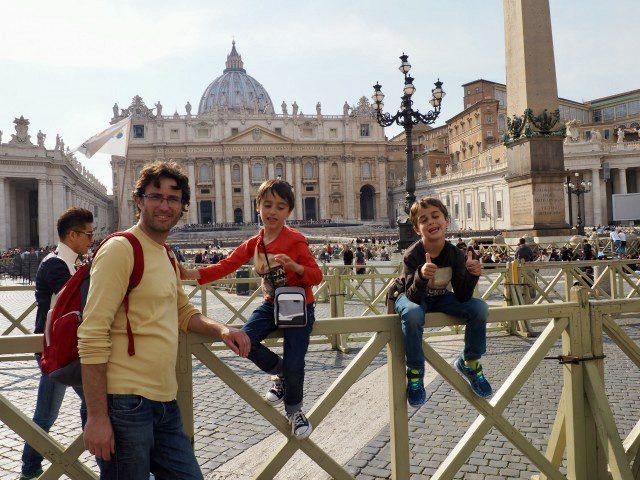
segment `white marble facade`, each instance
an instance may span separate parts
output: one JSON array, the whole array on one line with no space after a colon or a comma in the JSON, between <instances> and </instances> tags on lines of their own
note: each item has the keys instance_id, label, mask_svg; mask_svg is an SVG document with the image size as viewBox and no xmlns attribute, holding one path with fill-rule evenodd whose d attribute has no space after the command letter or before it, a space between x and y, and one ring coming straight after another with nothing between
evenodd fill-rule
<instances>
[{"instance_id":1,"label":"white marble facade","mask_svg":"<svg viewBox=\"0 0 640 480\"><path fill-rule=\"evenodd\" d=\"M45 134L38 132L36 144L32 143L29 133L29 120L21 117L14 120L16 132L7 143L0 142L0 222L0 251L9 248L18 247L22 248L39 247L56 244L58 240L56 225L58 217L67 209L73 206L78 206L91 210L94 214L94 227L98 238L113 230L113 210L111 198L107 194L106 188L75 159L64 147L64 141L57 135L55 148L49 150L45 145Z\"/></svg>"}]
</instances>

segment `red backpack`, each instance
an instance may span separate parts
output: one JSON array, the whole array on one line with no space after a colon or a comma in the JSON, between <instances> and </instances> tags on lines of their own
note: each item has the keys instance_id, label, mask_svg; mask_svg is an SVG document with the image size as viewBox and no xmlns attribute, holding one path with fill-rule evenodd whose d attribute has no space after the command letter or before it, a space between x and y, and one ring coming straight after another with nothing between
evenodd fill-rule
<instances>
[{"instance_id":1,"label":"red backpack","mask_svg":"<svg viewBox=\"0 0 640 480\"><path fill-rule=\"evenodd\" d=\"M41 371L52 379L60 383L71 386L82 387L80 359L79 361L77 330L82 320L82 314L85 306L90 283L90 272L93 259L76 271L60 291L54 308L48 312L43 337L43 348L41 360ZM94 256L106 241L113 237L126 237L133 249L134 263L126 293L123 302L127 321L128 353L131 356L135 354L135 349L133 335L128 316L128 297L130 292L140 283L144 269L144 257L142 247L138 239L131 232L117 232L107 236L94 251ZM175 270L175 258L170 248L165 244L165 248L172 265Z\"/></svg>"}]
</instances>

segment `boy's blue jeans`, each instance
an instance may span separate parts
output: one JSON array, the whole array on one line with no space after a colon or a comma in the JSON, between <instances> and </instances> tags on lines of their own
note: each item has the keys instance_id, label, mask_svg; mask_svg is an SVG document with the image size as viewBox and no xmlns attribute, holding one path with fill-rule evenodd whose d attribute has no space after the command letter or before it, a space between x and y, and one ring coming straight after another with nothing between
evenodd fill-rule
<instances>
[{"instance_id":1,"label":"boy's blue jeans","mask_svg":"<svg viewBox=\"0 0 640 480\"><path fill-rule=\"evenodd\" d=\"M248 358L262 370L271 374L280 374L284 377L285 391L284 403L286 412L291 413L298 411L302 408L305 363L304 359L309 345L310 334L315 320L314 303L307 305L307 315L308 321L306 327L290 328L282 329L284 337L283 358L274 353L260 342L276 329L274 318L274 307L272 303L265 301L252 313L247 322L242 328L251 339L251 348Z\"/></svg>"},{"instance_id":2,"label":"boy's blue jeans","mask_svg":"<svg viewBox=\"0 0 640 480\"><path fill-rule=\"evenodd\" d=\"M165 402L153 401L141 396L126 394L108 394L109 416L112 424L115 440L115 453L108 462L97 458L101 480L148 480L152 472L157 480L202 480L203 476L196 460L190 440L184 432L179 408L176 400Z\"/></svg>"},{"instance_id":3,"label":"boy's blue jeans","mask_svg":"<svg viewBox=\"0 0 640 480\"><path fill-rule=\"evenodd\" d=\"M452 292L448 292L443 295L426 297L420 305L413 303L402 293L395 302L395 311L400 315L405 345L407 367L417 369L424 369L425 362L422 345L425 316L425 312L440 312L464 319L466 323L465 334L465 344L463 354L464 360L477 360L486 352L486 325L489 309L485 302L477 298L472 298L466 302L462 303L457 300Z\"/></svg>"}]
</instances>

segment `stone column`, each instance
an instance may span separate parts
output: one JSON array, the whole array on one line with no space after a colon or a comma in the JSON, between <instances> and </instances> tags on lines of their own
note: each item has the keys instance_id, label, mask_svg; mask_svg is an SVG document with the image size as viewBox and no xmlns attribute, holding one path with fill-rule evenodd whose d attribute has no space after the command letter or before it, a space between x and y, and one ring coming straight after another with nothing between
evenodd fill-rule
<instances>
[{"instance_id":1,"label":"stone column","mask_svg":"<svg viewBox=\"0 0 640 480\"><path fill-rule=\"evenodd\" d=\"M594 226L602 225L602 209L601 186L601 182L599 174L599 168L595 168L591 170L592 174L592 191L593 213L593 222Z\"/></svg>"},{"instance_id":2,"label":"stone column","mask_svg":"<svg viewBox=\"0 0 640 480\"><path fill-rule=\"evenodd\" d=\"M329 214L328 216L329 192L328 191L329 187L327 179L326 157L318 157L318 165L319 169L318 171L319 175L318 179L319 191L319 208L320 220L325 220L330 218Z\"/></svg>"},{"instance_id":3,"label":"stone column","mask_svg":"<svg viewBox=\"0 0 640 480\"><path fill-rule=\"evenodd\" d=\"M242 161L243 201L243 215L244 223L248 223L252 221L251 206L251 194L249 164L249 158L243 158Z\"/></svg>"},{"instance_id":4,"label":"stone column","mask_svg":"<svg viewBox=\"0 0 640 480\"><path fill-rule=\"evenodd\" d=\"M38 179L38 225L39 245L41 248L50 244L49 231L50 215L48 197L48 187L46 179Z\"/></svg>"},{"instance_id":5,"label":"stone column","mask_svg":"<svg viewBox=\"0 0 640 480\"><path fill-rule=\"evenodd\" d=\"M59 239L56 226L58 218L61 216L64 211L64 203L65 199L64 188L62 181L62 179L56 179L52 181L52 190L53 196L52 200L53 214L53 243L57 243Z\"/></svg>"},{"instance_id":6,"label":"stone column","mask_svg":"<svg viewBox=\"0 0 640 480\"><path fill-rule=\"evenodd\" d=\"M71 188L72 187L68 186L65 188L66 200L66 209L71 208L73 205L73 201Z\"/></svg>"},{"instance_id":7,"label":"stone column","mask_svg":"<svg viewBox=\"0 0 640 480\"><path fill-rule=\"evenodd\" d=\"M303 205L302 196L303 192L302 177L302 160L299 156L294 159L294 166L295 174L294 172L295 192L295 219L300 220L304 219L303 212Z\"/></svg>"},{"instance_id":8,"label":"stone column","mask_svg":"<svg viewBox=\"0 0 640 480\"><path fill-rule=\"evenodd\" d=\"M214 177L215 199L215 217L216 222L220 223L224 222L223 213L223 203L221 170L221 166L222 158L214 158Z\"/></svg>"},{"instance_id":9,"label":"stone column","mask_svg":"<svg viewBox=\"0 0 640 480\"><path fill-rule=\"evenodd\" d=\"M627 194L628 190L627 191L627 187L626 168L620 168L618 169L619 181L619 192L615 192L617 193L622 194Z\"/></svg>"},{"instance_id":10,"label":"stone column","mask_svg":"<svg viewBox=\"0 0 640 480\"><path fill-rule=\"evenodd\" d=\"M8 240L10 236L9 228L10 222L8 217L9 213L8 204L4 202L6 198L5 185L5 178L0 176L0 198L4 204L0 206L0 224L2 227L0 234L0 251L6 250L12 245L9 245Z\"/></svg>"},{"instance_id":11,"label":"stone column","mask_svg":"<svg viewBox=\"0 0 640 480\"><path fill-rule=\"evenodd\" d=\"M379 201L379 207L377 213L377 221L388 221L388 204L387 191L386 168L386 161L383 157L378 159Z\"/></svg>"},{"instance_id":12,"label":"stone column","mask_svg":"<svg viewBox=\"0 0 640 480\"><path fill-rule=\"evenodd\" d=\"M544 110L555 112L558 108L557 88L550 14L548 0L504 0L504 16L508 115L524 118L526 108L530 109L535 117L543 114ZM523 229L539 236L568 234L568 226L565 219L563 183L565 176L562 138L557 136L550 137L541 136L520 139L507 144L506 153L508 168L506 179L509 189L510 216L513 236L521 236ZM534 132L537 127L530 125Z\"/></svg>"},{"instance_id":13,"label":"stone column","mask_svg":"<svg viewBox=\"0 0 640 480\"><path fill-rule=\"evenodd\" d=\"M195 224L199 223L198 220L198 207L196 197L195 165L195 159L187 159L188 170L188 174L190 193L190 205L188 213L188 218L189 223Z\"/></svg>"},{"instance_id":14,"label":"stone column","mask_svg":"<svg viewBox=\"0 0 640 480\"><path fill-rule=\"evenodd\" d=\"M291 184L292 186L293 184L293 166L291 157L285 157L285 180Z\"/></svg>"},{"instance_id":15,"label":"stone column","mask_svg":"<svg viewBox=\"0 0 640 480\"><path fill-rule=\"evenodd\" d=\"M226 215L225 222L232 223L233 221L233 193L231 175L231 158L223 159L224 164L225 192L225 209Z\"/></svg>"},{"instance_id":16,"label":"stone column","mask_svg":"<svg viewBox=\"0 0 640 480\"><path fill-rule=\"evenodd\" d=\"M353 157L345 157L345 184L346 188L345 197L345 204L346 210L345 214L346 219L350 219L352 220L359 217L356 214L354 203L355 198L354 193L354 161Z\"/></svg>"},{"instance_id":17,"label":"stone column","mask_svg":"<svg viewBox=\"0 0 640 480\"><path fill-rule=\"evenodd\" d=\"M274 157L266 157L267 169L267 179L275 179L276 177L275 172Z\"/></svg>"}]
</instances>

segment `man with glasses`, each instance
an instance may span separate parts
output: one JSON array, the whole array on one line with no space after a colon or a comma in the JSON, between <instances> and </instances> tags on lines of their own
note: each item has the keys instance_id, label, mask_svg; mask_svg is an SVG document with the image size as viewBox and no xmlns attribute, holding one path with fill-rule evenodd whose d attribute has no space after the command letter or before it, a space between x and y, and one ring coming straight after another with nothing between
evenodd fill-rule
<instances>
[{"instance_id":1,"label":"man with glasses","mask_svg":"<svg viewBox=\"0 0 640 480\"><path fill-rule=\"evenodd\" d=\"M57 229L60 240L55 250L45 257L39 265L36 275L36 287L35 292L37 311L34 333L43 333L47 315L57 295L67 281L72 276L81 260L81 256L87 253L92 243L93 235L93 215L91 211L75 207L64 212L57 221ZM48 433L57 418L67 387L52 380L44 373L40 378L33 421ZM21 480L36 478L43 472L41 467L43 456L29 445L25 443L22 460ZM83 400L81 415L84 424L85 413ZM81 398L83 398L81 389L73 387ZM36 354L36 359L40 365L40 354Z\"/></svg>"},{"instance_id":2,"label":"man with glasses","mask_svg":"<svg viewBox=\"0 0 640 480\"><path fill-rule=\"evenodd\" d=\"M129 241L122 237L110 238L96 253L91 270L91 282L82 321L78 333L83 385L88 414L84 434L85 447L96 456L102 479L148 480L150 472L157 478L199 480L203 478L189 439L185 434L176 400L177 393L176 366L179 330L192 331L219 338L238 355L246 358L250 349L249 337L242 331L205 317L190 303L183 289L179 275L167 256L164 245L171 229L188 209L190 195L188 179L175 162L158 162L146 164L139 175L133 195L139 222L129 230L141 244L144 258L144 273L140 282L128 295L128 311L122 305L133 266L133 250ZM128 343L127 326L132 330L133 346Z\"/></svg>"}]
</instances>

